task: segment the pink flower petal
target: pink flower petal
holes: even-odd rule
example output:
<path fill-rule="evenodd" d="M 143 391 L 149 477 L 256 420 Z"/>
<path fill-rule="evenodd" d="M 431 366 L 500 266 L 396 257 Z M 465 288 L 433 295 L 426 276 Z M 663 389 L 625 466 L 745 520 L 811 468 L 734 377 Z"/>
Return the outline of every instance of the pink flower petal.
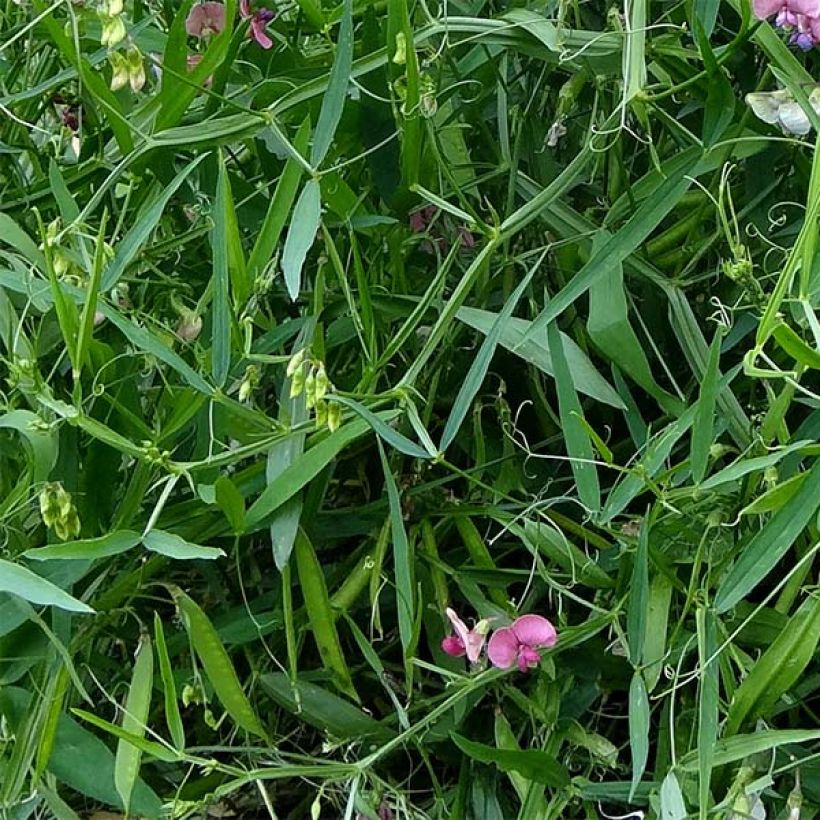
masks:
<path fill-rule="evenodd" d="M 541 659 L 540 654 L 535 649 L 528 647 L 521 648 L 518 658 L 518 664 L 520 671 L 525 672 L 530 668 L 537 666 Z"/>
<path fill-rule="evenodd" d="M 789 10 L 797 14 L 801 14 L 811 18 L 816 17 L 820 17 L 820 0 L 788 0 L 785 4 Z"/>
<path fill-rule="evenodd" d="M 547 619 L 539 615 L 529 614 L 518 618 L 511 627 L 517 638 L 523 645 L 534 648 L 541 647 L 551 647 L 556 643 L 557 635 L 555 628 Z"/>
<path fill-rule="evenodd" d="M 446 610 L 446 614 L 452 625 L 454 630 L 458 636 L 465 644 L 467 643 L 470 630 L 453 609 L 448 607 Z"/>
<path fill-rule="evenodd" d="M 448 655 L 454 657 L 460 657 L 466 655 L 466 649 L 464 643 L 458 636 L 452 635 L 443 639 L 441 645 L 442 650 Z"/>
<path fill-rule="evenodd" d="M 267 21 L 260 19 L 258 14 L 251 20 L 250 29 L 251 36 L 263 49 L 268 50 L 273 46 L 273 42 L 267 34 L 265 28 Z"/>
<path fill-rule="evenodd" d="M 782 8 L 784 4 L 783 0 L 753 0 L 752 4 L 754 13 L 758 19 L 764 20 L 778 12 Z"/>
<path fill-rule="evenodd" d="M 510 668 L 515 662 L 519 652 L 520 644 L 518 639 L 512 628 L 505 627 L 497 630 L 493 633 L 489 640 L 487 648 L 487 654 L 490 661 L 494 666 L 505 669 Z"/>
<path fill-rule="evenodd" d="M 252 15 L 250 4 L 249 0 L 240 0 L 239 6 L 240 16 L 244 19 L 249 19 Z"/>
<path fill-rule="evenodd" d="M 209 0 L 194 6 L 190 11 L 186 19 L 186 30 L 189 35 L 201 38 L 211 34 L 221 33 L 225 26 L 225 8 L 223 3 Z"/>

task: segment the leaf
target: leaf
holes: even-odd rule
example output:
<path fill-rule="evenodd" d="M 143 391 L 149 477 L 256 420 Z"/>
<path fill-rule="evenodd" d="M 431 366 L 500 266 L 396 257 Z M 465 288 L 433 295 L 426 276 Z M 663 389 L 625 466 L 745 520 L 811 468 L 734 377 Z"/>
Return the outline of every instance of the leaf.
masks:
<path fill-rule="evenodd" d="M 10 246 L 17 251 L 37 268 L 45 271 L 45 259 L 42 251 L 37 247 L 37 243 L 7 214 L 0 212 L 0 242 Z"/>
<path fill-rule="evenodd" d="M 644 653 L 644 644 L 647 631 L 647 616 L 649 593 L 649 533 L 652 525 L 649 516 L 645 516 L 642 522 L 638 540 L 638 546 L 634 557 L 628 602 L 627 631 L 630 663 L 637 668 L 642 660 L 646 660 Z"/>
<path fill-rule="evenodd" d="M 698 721 L 697 740 L 699 760 L 699 805 L 707 806 L 709 802 L 711 778 L 714 765 L 714 751 L 718 733 L 719 705 L 719 665 L 713 658 L 717 650 L 716 619 L 712 611 L 703 607 L 697 607 L 696 616 L 699 666 L 701 670 L 698 695 Z"/>
<path fill-rule="evenodd" d="M 260 676 L 261 686 L 279 706 L 301 720 L 342 741 L 369 739 L 385 741 L 395 737 L 395 732 L 388 725 L 375 720 L 366 713 L 349 702 L 315 684 L 299 679 L 293 684 L 284 673 L 271 673 Z"/>
<path fill-rule="evenodd" d="M 95 560 L 123 553 L 135 547 L 141 540 L 141 534 L 128 530 L 120 530 L 98 538 L 73 541 L 59 544 L 52 544 L 45 547 L 27 550 L 23 555 L 27 558 L 43 561 L 48 560 Z"/>
<path fill-rule="evenodd" d="M 351 675 L 342 651 L 329 599 L 323 571 L 311 543 L 302 530 L 297 533 L 294 549 L 300 585 L 314 638 L 324 665 L 331 672 L 335 684 L 339 690 L 358 702 L 360 700 L 352 681 Z"/>
<path fill-rule="evenodd" d="M 150 551 L 178 560 L 214 560 L 225 555 L 224 551 L 218 548 L 206 547 L 191 543 L 175 534 L 156 529 L 152 529 L 148 534 L 142 537 L 143 545 Z"/>
<path fill-rule="evenodd" d="M 0 559 L 0 591 L 12 593 L 31 603 L 47 606 L 52 606 L 72 612 L 93 614 L 94 610 L 84 603 L 76 599 L 53 584 L 23 566 Z"/>
<path fill-rule="evenodd" d="M 385 480 L 385 486 L 388 498 L 393 546 L 394 567 L 396 591 L 396 603 L 400 637 L 405 656 L 407 657 L 413 641 L 415 617 L 415 588 L 413 578 L 413 567 L 414 563 L 410 545 L 404 525 L 398 489 L 383 447 L 378 440 L 379 453 Z"/>
<path fill-rule="evenodd" d="M 31 452 L 32 460 L 32 481 L 37 482 L 47 479 L 56 461 L 58 449 L 57 437 L 54 430 L 50 427 L 44 429 L 44 422 L 42 418 L 29 410 L 17 409 L 0 415 L 0 429 L 10 429 L 19 432 Z"/>
<path fill-rule="evenodd" d="M 441 439 L 440 449 L 443 453 L 455 438 L 485 378 L 503 331 L 530 281 L 546 255 L 545 251 L 524 277 L 505 303 L 503 308 L 496 316 L 485 337 L 477 354 L 473 359 L 468 372 L 462 383 L 447 420 Z"/>
<path fill-rule="evenodd" d="M 297 300 L 301 287 L 302 269 L 309 250 L 313 246 L 320 223 L 321 215 L 320 188 L 318 179 L 310 179 L 303 188 L 294 208 L 282 255 L 282 267 L 288 292 L 292 301 Z"/>
<path fill-rule="evenodd" d="M 787 456 L 804 449 L 814 443 L 808 440 L 802 440 L 776 450 L 768 455 L 739 460 L 719 471 L 702 482 L 700 489 L 704 491 L 713 489 L 738 480 L 751 473 L 763 472 L 769 467 L 773 466 Z"/>
<path fill-rule="evenodd" d="M 629 739 L 632 758 L 632 779 L 629 799 L 631 801 L 642 778 L 648 762 L 650 718 L 650 707 L 646 687 L 641 672 L 637 670 L 632 678 L 629 691 Z"/>
<path fill-rule="evenodd" d="M 231 202 L 229 183 L 224 160 L 220 152 L 220 160 L 211 239 L 213 259 L 213 310 L 212 333 L 212 356 L 211 369 L 214 382 L 218 388 L 223 388 L 230 369 L 231 345 L 230 287 L 228 263 L 228 225 Z"/>
<path fill-rule="evenodd" d="M 660 182 L 653 191 L 638 207 L 627 223 L 595 252 L 581 270 L 577 272 L 566 286 L 550 300 L 544 309 L 535 319 L 519 345 L 544 332 L 547 326 L 588 290 L 591 285 L 615 265 L 621 263 L 636 250 L 639 246 L 672 210 L 691 185 L 691 176 L 701 157 L 694 154 Z"/>
<path fill-rule="evenodd" d="M 114 785 L 114 755 L 101 740 L 81 726 L 68 715 L 59 715 L 53 750 L 48 761 L 47 768 L 57 781 L 85 796 L 112 807 L 124 808 Z M 21 722 L 31 700 L 30 694 L 23 689 L 7 686 L 0 689 L 0 708 L 14 728 Z M 157 796 L 142 780 L 138 780 L 132 795 L 132 812 L 146 818 L 159 818 L 162 813 L 162 803 Z"/>
<path fill-rule="evenodd" d="M 215 492 L 215 501 L 225 515 L 234 533 L 241 534 L 244 530 L 245 509 L 244 498 L 232 480 L 223 474 L 216 481 L 214 486 Z"/>
<path fill-rule="evenodd" d="M 153 652 L 150 637 L 145 632 L 140 638 L 130 685 L 124 709 L 122 724 L 122 730 L 143 740 L 150 706 L 153 683 Z M 131 809 L 132 794 L 138 780 L 141 758 L 141 750 L 126 740 L 121 738 L 117 745 L 114 774 L 115 785 L 128 814 Z"/>
<path fill-rule="evenodd" d="M 169 587 L 184 623 L 192 645 L 201 662 L 219 701 L 236 724 L 250 733 L 266 740 L 266 734 L 240 683 L 235 669 L 212 623 L 198 605 L 178 587 Z"/>
<path fill-rule="evenodd" d="M 330 395 L 327 399 L 348 407 L 363 419 L 385 442 L 404 454 L 414 458 L 430 459 L 431 455 L 423 448 L 394 429 L 366 407 L 350 398 L 338 395 Z"/>
<path fill-rule="evenodd" d="M 169 730 L 175 749 L 179 751 L 185 749 L 185 735 L 177 697 L 176 686 L 171 663 L 167 648 L 163 625 L 159 613 L 154 611 L 154 639 L 163 687 L 166 724 Z"/>
<path fill-rule="evenodd" d="M 682 409 L 680 401 L 659 386 L 652 375 L 648 361 L 639 340 L 630 323 L 628 316 L 628 309 L 623 282 L 623 266 L 619 263 L 611 266 L 601 277 L 594 281 L 589 290 L 589 314 L 587 322 L 587 330 L 592 341 L 601 353 L 620 368 L 652 397 L 668 412 L 678 416 Z M 611 239 L 611 234 L 603 229 L 597 233 L 591 249 L 593 256 L 600 246 Z"/>
<path fill-rule="evenodd" d="M 613 407 L 624 409 L 623 402 L 614 389 L 599 373 L 586 355 L 571 338 L 562 332 L 561 335 L 564 351 L 576 390 Z M 532 323 L 526 320 L 514 317 L 508 319 L 503 326 L 499 340 L 501 346 L 530 363 L 548 375 L 554 376 L 554 368 L 546 335 L 524 341 L 530 330 Z M 456 315 L 459 320 L 485 334 L 489 333 L 497 316 L 495 313 L 474 308 L 460 308 Z"/>
<path fill-rule="evenodd" d="M 303 169 L 293 157 L 289 157 L 269 204 L 265 218 L 258 232 L 247 266 L 248 276 L 252 279 L 261 273 L 270 260 L 278 243 L 288 215 L 295 199 Z M 302 123 L 293 142 L 295 149 L 302 153 L 306 150 L 310 134 L 310 121 L 307 117 Z"/>
<path fill-rule="evenodd" d="M 670 770 L 662 782 L 660 792 L 661 820 L 687 820 L 688 814 L 682 792 L 678 781 L 673 770 Z"/>
<path fill-rule="evenodd" d="M 352 0 L 344 0 L 343 5 L 336 54 L 327 89 L 323 96 L 322 105 L 314 136 L 310 159 L 311 165 L 317 169 L 326 156 L 331 144 L 343 111 L 352 69 L 353 43 Z"/>
<path fill-rule="evenodd" d="M 187 178 L 208 155 L 204 154 L 191 162 L 186 163 L 182 169 L 166 187 L 160 189 L 149 198 L 140 210 L 124 237 L 117 243 L 114 257 L 102 276 L 101 290 L 106 292 L 111 290 L 124 273 L 126 269 L 136 258 L 142 247 L 158 224 L 168 203 Z"/>
<path fill-rule="evenodd" d="M 579 421 L 583 416 L 583 411 L 572 381 L 572 375 L 565 357 L 560 333 L 556 321 L 547 326 L 547 338 L 553 365 L 558 397 L 559 413 L 564 441 L 581 503 L 594 514 L 600 510 L 600 486 L 594 460 L 595 454 L 589 437 L 584 427 Z"/>
<path fill-rule="evenodd" d="M 710 350 L 706 371 L 702 380 L 693 424 L 690 455 L 692 475 L 693 480 L 696 484 L 702 481 L 706 473 L 710 449 L 713 442 L 714 417 L 721 345 L 723 334 L 719 330 L 714 336 Z"/>
<path fill-rule="evenodd" d="M 566 769 L 553 757 L 543 751 L 533 749 L 521 750 L 501 749 L 472 741 L 454 732 L 449 736 L 459 749 L 471 758 L 480 762 L 493 764 L 500 770 L 506 772 L 516 772 L 529 780 L 554 788 L 564 788 L 569 786 L 570 778 Z"/>
<path fill-rule="evenodd" d="M 813 660 L 820 637 L 820 598 L 810 594 L 771 644 L 755 663 L 751 670 L 735 691 L 729 710 L 726 727 L 727 734 L 735 734 L 744 722 L 768 716 L 781 696 L 787 692 L 801 677 L 809 663 Z"/>
<path fill-rule="evenodd" d="M 768 730 L 750 734 L 740 735 L 718 741 L 715 745 L 714 767 L 720 767 L 759 753 L 764 752 L 789 744 L 809 743 L 820 739 L 820 730 Z M 693 772 L 697 770 L 699 753 L 695 750 L 686 754 L 678 760 L 678 768 L 683 772 Z"/>
<path fill-rule="evenodd" d="M 813 517 L 820 503 L 820 460 L 816 460 L 809 472 L 807 477 L 785 506 L 778 510 L 744 548 L 740 556 L 721 584 L 715 602 L 717 613 L 726 612 L 741 600 L 766 577 L 791 546 Z"/>
<path fill-rule="evenodd" d="M 254 531 L 273 512 L 315 477 L 350 443 L 371 429 L 364 421 L 354 421 L 345 424 L 339 429 L 305 451 L 303 455 L 279 474 L 275 480 L 268 484 L 257 500 L 248 511 L 246 526 L 248 531 Z M 396 410 L 377 414 L 384 420 L 395 417 Z"/>

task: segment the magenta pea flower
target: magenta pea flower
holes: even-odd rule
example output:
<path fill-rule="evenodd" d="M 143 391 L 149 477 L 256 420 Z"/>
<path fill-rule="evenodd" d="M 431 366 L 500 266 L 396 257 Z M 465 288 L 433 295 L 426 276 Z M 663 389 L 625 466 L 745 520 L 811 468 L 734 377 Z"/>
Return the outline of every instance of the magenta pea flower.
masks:
<path fill-rule="evenodd" d="M 466 655 L 470 663 L 477 663 L 484 645 L 489 627 L 489 623 L 485 620 L 479 621 L 473 629 L 469 629 L 452 608 L 447 608 L 446 613 L 456 633 L 444 638 L 441 645 L 444 652 L 453 657 L 460 657 Z"/>
<path fill-rule="evenodd" d="M 189 35 L 199 38 L 204 38 L 222 32 L 225 27 L 225 7 L 223 3 L 212 0 L 200 3 L 192 7 L 186 19 L 186 30 Z"/>
<path fill-rule="evenodd" d="M 253 13 L 250 7 L 250 0 L 239 0 L 240 16 L 245 20 L 250 20 L 249 29 L 249 37 L 254 40 L 264 49 L 269 49 L 273 46 L 273 42 L 266 31 L 267 24 L 274 19 L 276 13 L 266 8 L 262 8 Z"/>
<path fill-rule="evenodd" d="M 487 654 L 490 661 L 496 667 L 507 669 L 517 663 L 520 671 L 524 672 L 538 664 L 541 659 L 539 649 L 553 647 L 557 640 L 557 633 L 551 622 L 539 615 L 529 614 L 517 618 L 510 627 L 506 627 L 496 630 L 490 638 L 487 648 Z"/>
<path fill-rule="evenodd" d="M 792 35 L 790 42 L 805 50 L 810 48 L 820 42 L 820 0 L 753 0 L 752 5 L 756 17 L 763 20 L 775 16 L 775 25 L 786 30 L 796 29 Z"/>

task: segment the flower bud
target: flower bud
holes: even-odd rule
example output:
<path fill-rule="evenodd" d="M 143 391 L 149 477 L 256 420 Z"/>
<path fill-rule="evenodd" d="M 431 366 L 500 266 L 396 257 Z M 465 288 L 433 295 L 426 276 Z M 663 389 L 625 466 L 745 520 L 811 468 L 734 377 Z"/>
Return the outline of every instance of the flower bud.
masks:
<path fill-rule="evenodd" d="M 136 47 L 130 47 L 127 53 L 128 73 L 129 83 L 133 92 L 139 92 L 145 84 L 146 78 L 142 54 Z"/>
<path fill-rule="evenodd" d="M 118 91 L 125 87 L 129 81 L 129 70 L 126 58 L 120 52 L 111 52 L 108 56 L 112 71 L 112 76 L 109 88 L 113 91 Z"/>
<path fill-rule="evenodd" d="M 316 404 L 316 382 L 315 369 L 311 368 L 308 373 L 304 384 L 306 399 L 306 405 L 308 409 L 313 408 Z"/>
<path fill-rule="evenodd" d="M 316 403 L 315 412 L 315 423 L 316 429 L 320 429 L 328 425 L 328 403 L 324 401 L 320 401 Z"/>
<path fill-rule="evenodd" d="M 286 370 L 286 374 L 288 378 L 292 378 L 296 372 L 301 366 L 305 357 L 305 349 L 303 348 L 293 355 L 288 363 Z"/>
<path fill-rule="evenodd" d="M 316 369 L 315 376 L 315 394 L 316 402 L 322 401 L 327 393 L 330 383 L 323 363 L 320 363 Z"/>
<path fill-rule="evenodd" d="M 112 47 L 117 45 L 125 39 L 127 33 L 125 24 L 120 16 L 111 17 L 105 15 L 101 17 L 102 23 L 101 45 L 108 47 Z"/>
<path fill-rule="evenodd" d="M 289 395 L 291 399 L 298 397 L 304 389 L 305 385 L 305 375 L 303 370 L 299 369 L 292 374 Z"/>
<path fill-rule="evenodd" d="M 186 342 L 191 342 L 197 339 L 202 329 L 202 318 L 197 315 L 194 311 L 184 311 L 181 316 L 177 325 L 175 332 L 179 339 Z"/>
<path fill-rule="evenodd" d="M 327 426 L 330 432 L 334 432 L 340 427 L 342 419 L 342 406 L 336 402 L 331 402 L 328 407 L 328 411 Z"/>
<path fill-rule="evenodd" d="M 108 0 L 106 6 L 106 14 L 111 17 L 115 17 L 123 13 L 124 9 L 124 4 L 123 0 Z"/>

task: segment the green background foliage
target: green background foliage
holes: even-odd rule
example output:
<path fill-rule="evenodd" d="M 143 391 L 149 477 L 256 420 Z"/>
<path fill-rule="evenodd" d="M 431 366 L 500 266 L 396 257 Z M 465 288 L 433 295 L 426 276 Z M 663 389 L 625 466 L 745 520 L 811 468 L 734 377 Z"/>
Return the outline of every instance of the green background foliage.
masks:
<path fill-rule="evenodd" d="M 820 184 L 817 147 L 759 122 L 743 102 L 744 94 L 786 86 L 805 107 L 817 57 L 791 52 L 779 32 L 753 18 L 745 0 L 613 4 L 483 0 L 282 3 L 268 28 L 274 47 L 262 50 L 230 1 L 225 30 L 201 41 L 185 34 L 191 0 L 100 5 L 5 0 L 0 9 L 0 809 L 9 818 L 90 816 L 97 808 L 143 818 L 208 816 L 208 810 L 246 817 L 593 818 L 637 811 L 665 820 L 714 817 L 813 817 L 820 806 L 817 548 L 820 544 L 819 266 L 815 260 Z M 447 607 L 498 627 L 526 612 L 550 618 L 559 641 L 529 673 L 469 665 L 442 652 Z M 112 92 L 112 51 L 124 54 L 146 79 Z M 110 18 L 124 22 L 127 39 L 103 48 Z"/>

